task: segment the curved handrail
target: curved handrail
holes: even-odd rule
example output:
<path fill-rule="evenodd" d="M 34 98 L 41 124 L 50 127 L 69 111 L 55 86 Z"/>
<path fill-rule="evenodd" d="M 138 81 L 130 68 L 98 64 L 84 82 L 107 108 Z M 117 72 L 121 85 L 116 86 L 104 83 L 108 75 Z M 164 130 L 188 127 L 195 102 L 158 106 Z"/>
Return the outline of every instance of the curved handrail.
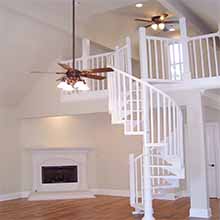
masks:
<path fill-rule="evenodd" d="M 181 159 L 181 165 L 183 165 L 183 142 L 182 138 L 183 128 L 183 122 L 182 111 L 173 98 L 172 98 L 165 93 L 147 82 L 137 78 L 112 66 L 109 66 L 115 71 L 108 74 L 109 100 L 110 111 L 112 114 L 112 119 L 113 123 L 119 123 L 123 122 L 125 127 L 125 133 L 130 135 L 137 134 L 143 135 L 149 132 L 150 137 L 146 146 L 153 147 L 164 147 L 164 155 L 171 157 L 179 156 Z M 145 116 L 143 113 L 144 108 L 147 108 L 149 118 L 144 118 Z M 148 123 L 147 131 L 143 124 L 146 119 Z M 147 98 L 143 100 L 143 95 L 146 95 Z M 148 103 L 143 103 L 146 99 Z M 144 94 L 145 90 L 148 94 Z"/>
<path fill-rule="evenodd" d="M 171 102 L 175 102 L 175 100 L 171 97 L 169 96 L 165 93 L 157 88 L 153 86 L 149 83 L 146 81 L 144 81 L 138 78 L 123 71 L 119 70 L 116 68 L 110 65 L 109 66 L 109 67 L 116 71 L 119 71 L 124 75 L 129 78 L 142 84 L 143 85 L 145 85 L 153 90 L 157 91 L 157 92 L 166 97 L 170 99 L 171 100 L 173 101 Z M 177 107 L 180 107 L 177 105 L 176 103 Z"/>

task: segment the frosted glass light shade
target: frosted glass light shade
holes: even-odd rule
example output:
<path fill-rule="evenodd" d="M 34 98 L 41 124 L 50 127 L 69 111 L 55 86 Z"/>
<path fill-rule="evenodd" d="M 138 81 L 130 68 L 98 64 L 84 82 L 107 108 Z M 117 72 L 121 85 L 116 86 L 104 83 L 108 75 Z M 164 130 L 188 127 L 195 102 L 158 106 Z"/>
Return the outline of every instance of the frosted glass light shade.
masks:
<path fill-rule="evenodd" d="M 63 81 L 61 81 L 57 86 L 57 88 L 62 89 L 67 85 L 67 83 Z"/>
<path fill-rule="evenodd" d="M 164 23 L 160 23 L 159 25 L 159 29 L 162 30 L 164 30 L 165 26 L 165 24 Z"/>
<path fill-rule="evenodd" d="M 151 25 L 151 28 L 156 31 L 158 29 L 158 25 L 154 23 L 154 24 Z"/>
<path fill-rule="evenodd" d="M 74 86 L 75 89 L 82 91 L 88 91 L 89 89 L 89 88 L 86 83 L 85 83 L 82 81 L 78 81 Z"/>
<path fill-rule="evenodd" d="M 57 88 L 61 89 L 65 91 L 73 91 L 74 89 L 72 86 L 72 85 L 66 83 L 66 82 L 63 81 L 61 82 L 57 85 Z"/>

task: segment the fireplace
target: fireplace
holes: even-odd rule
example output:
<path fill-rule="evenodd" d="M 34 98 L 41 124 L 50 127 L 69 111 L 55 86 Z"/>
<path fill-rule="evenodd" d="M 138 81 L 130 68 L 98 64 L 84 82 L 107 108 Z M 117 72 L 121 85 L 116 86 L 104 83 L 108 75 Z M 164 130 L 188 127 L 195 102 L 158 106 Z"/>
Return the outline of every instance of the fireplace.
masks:
<path fill-rule="evenodd" d="M 88 160 L 89 152 L 93 149 L 85 148 L 75 148 L 67 147 L 69 148 L 62 147 L 58 148 L 48 147 L 44 147 L 42 148 L 38 147 L 36 148 L 32 148 L 32 155 L 33 171 L 32 175 L 33 179 L 33 186 L 32 191 L 28 199 L 32 201 L 45 200 L 69 199 L 90 198 L 95 198 L 94 193 L 89 190 L 88 185 Z"/>
<path fill-rule="evenodd" d="M 50 184 L 69 183 L 77 183 L 78 181 L 78 167 L 76 166 L 42 166 L 42 184 Z"/>
<path fill-rule="evenodd" d="M 87 148 L 54 148 L 49 147 L 45 148 L 36 148 L 32 149 L 33 175 L 33 187 L 32 192 L 38 193 L 45 192 L 77 192 L 88 191 L 88 154 L 90 150 Z"/>

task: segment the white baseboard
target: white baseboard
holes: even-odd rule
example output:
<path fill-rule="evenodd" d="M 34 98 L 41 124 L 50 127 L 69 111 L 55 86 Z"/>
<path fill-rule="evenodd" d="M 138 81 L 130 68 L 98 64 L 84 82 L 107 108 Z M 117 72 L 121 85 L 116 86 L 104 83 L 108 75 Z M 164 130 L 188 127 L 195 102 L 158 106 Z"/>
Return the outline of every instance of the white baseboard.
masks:
<path fill-rule="evenodd" d="M 0 195 L 0 201 L 6 201 L 20 198 L 20 193 L 11 193 L 9 194 L 4 194 Z"/>
<path fill-rule="evenodd" d="M 129 197 L 129 190 L 124 190 L 106 189 L 91 189 L 90 191 L 96 195 L 117 196 L 120 197 Z M 21 192 L 6 194 L 0 195 L 0 201 L 4 201 L 17 199 L 22 198 L 28 198 L 31 193 L 30 191 L 23 191 L 25 192 Z M 185 196 L 188 194 L 185 192 L 180 192 L 176 194 L 172 193 L 166 194 L 163 194 L 154 196 L 155 199 L 166 200 L 174 200 Z"/>
<path fill-rule="evenodd" d="M 121 190 L 105 189 L 93 189 L 91 190 L 95 195 L 99 195 L 114 196 L 125 197 L 129 197 L 129 190 Z"/>
<path fill-rule="evenodd" d="M 92 189 L 91 191 L 96 195 L 102 195 L 111 196 L 128 197 L 130 196 L 130 194 L 129 190 L 122 190 L 106 189 Z M 175 200 L 182 197 L 184 197 L 188 194 L 185 192 L 179 192 L 178 194 L 174 193 L 160 194 L 162 195 L 158 194 L 154 196 L 154 199 L 163 200 Z M 140 191 L 139 194 L 141 194 Z"/>
<path fill-rule="evenodd" d="M 19 198 L 28 198 L 30 196 L 31 192 L 29 191 L 23 191 L 25 192 L 20 192 L 21 197 Z"/>
<path fill-rule="evenodd" d="M 190 211 L 190 217 L 199 218 L 210 218 L 212 214 L 211 215 L 211 211 L 210 207 L 209 209 L 203 209 L 191 208 Z"/>
<path fill-rule="evenodd" d="M 0 201 L 5 201 L 17 199 L 22 198 L 27 198 L 30 192 L 18 192 L 14 193 L 4 194 L 0 195 Z"/>
<path fill-rule="evenodd" d="M 93 192 L 89 191 L 84 191 L 70 192 L 66 191 L 68 192 L 35 192 L 31 193 L 29 197 L 28 198 L 29 201 L 38 201 L 55 200 L 65 200 L 86 199 L 90 199 L 95 198 L 95 196 Z"/>

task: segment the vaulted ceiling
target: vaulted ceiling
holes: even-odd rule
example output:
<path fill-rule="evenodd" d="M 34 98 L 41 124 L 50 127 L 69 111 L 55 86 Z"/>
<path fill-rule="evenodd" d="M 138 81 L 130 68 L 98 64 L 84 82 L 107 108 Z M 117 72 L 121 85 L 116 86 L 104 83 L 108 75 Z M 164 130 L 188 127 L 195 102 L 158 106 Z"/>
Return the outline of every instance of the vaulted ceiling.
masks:
<path fill-rule="evenodd" d="M 0 0 L 0 32 L 1 36 L 0 47 L 0 64 L 1 68 L 0 77 L 1 84 L 0 91 L 0 105 L 15 105 L 21 100 L 41 77 L 30 76 L 29 72 L 32 70 L 48 70 L 57 60 L 70 58 L 71 54 L 71 0 L 21 0 L 17 1 L 9 0 Z M 219 0 L 158 0 L 158 2 L 154 0 L 143 1 L 145 7 L 141 9 L 137 9 L 133 6 L 138 0 L 79 0 L 80 4 L 77 8 L 77 33 L 78 37 L 88 37 L 93 41 L 106 47 L 111 48 L 126 36 L 130 35 L 134 41 L 135 48 L 137 48 L 137 29 L 138 25 L 132 20 L 137 16 L 151 16 L 167 10 L 160 2 L 169 2 L 181 3 L 180 11 L 183 8 L 201 20 L 206 25 L 214 31 L 220 19 L 218 12 L 220 8 Z M 77 42 L 78 46 L 80 43 L 80 38 Z M 178 14 L 174 12 L 173 15 Z"/>
<path fill-rule="evenodd" d="M 195 14 L 207 25 L 214 31 L 217 31 L 218 25 L 219 23 L 220 25 L 220 12 L 219 14 L 220 8 L 220 1 L 218 0 L 181 0 L 182 3 L 190 10 Z"/>

